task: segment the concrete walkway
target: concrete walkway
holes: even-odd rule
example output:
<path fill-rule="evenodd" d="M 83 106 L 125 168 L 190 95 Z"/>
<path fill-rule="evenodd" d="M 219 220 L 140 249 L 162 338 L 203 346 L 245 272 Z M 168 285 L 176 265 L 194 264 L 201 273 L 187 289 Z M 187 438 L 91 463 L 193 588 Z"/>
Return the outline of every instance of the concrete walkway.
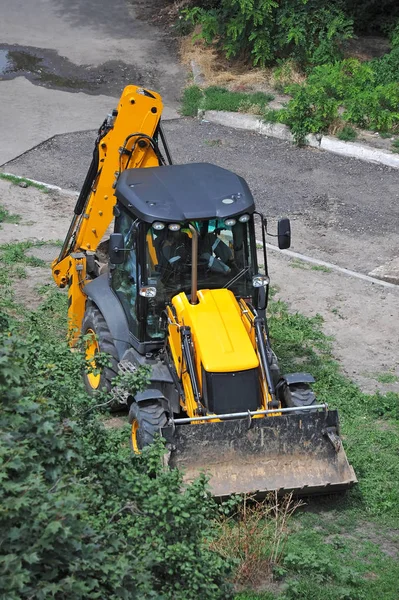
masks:
<path fill-rule="evenodd" d="M 18 69 L 14 72 L 0 74 L 0 125 L 2 133 L 2 143 L 0 147 L 0 165 L 5 163 L 53 135 L 98 127 L 106 115 L 115 105 L 122 89 L 128 83 L 143 85 L 162 93 L 166 106 L 164 118 L 176 118 L 180 91 L 185 76 L 162 32 L 140 19 L 139 0 L 115 0 L 111 3 L 95 0 L 15 0 L 11 2 L 2 1 L 0 27 L 0 49 L 15 51 L 39 58 L 51 74 L 50 83 L 38 81 L 29 70 Z M 94 69 L 100 83 L 97 94 L 90 88 L 78 92 L 66 89 L 75 71 L 89 79 Z M 60 69 L 69 69 L 66 75 Z M 103 88 L 107 93 L 100 93 Z"/>

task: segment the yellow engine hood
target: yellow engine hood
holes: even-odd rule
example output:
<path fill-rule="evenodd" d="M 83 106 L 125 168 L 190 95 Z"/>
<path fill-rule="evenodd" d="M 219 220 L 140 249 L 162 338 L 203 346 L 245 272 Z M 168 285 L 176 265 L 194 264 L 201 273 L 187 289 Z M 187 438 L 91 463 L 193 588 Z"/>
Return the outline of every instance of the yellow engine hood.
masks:
<path fill-rule="evenodd" d="M 250 339 L 242 321 L 240 308 L 232 292 L 226 289 L 202 290 L 198 292 L 198 304 L 191 305 L 185 293 L 181 293 L 173 298 L 172 303 L 175 307 L 179 324 L 191 327 L 197 363 L 201 363 L 207 372 L 230 372 L 250 369 L 258 367 L 259 362 Z"/>

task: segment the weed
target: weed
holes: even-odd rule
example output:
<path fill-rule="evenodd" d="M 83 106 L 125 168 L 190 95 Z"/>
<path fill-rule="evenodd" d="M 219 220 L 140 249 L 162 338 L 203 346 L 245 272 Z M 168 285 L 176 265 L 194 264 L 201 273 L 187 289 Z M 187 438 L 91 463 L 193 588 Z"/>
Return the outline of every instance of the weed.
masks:
<path fill-rule="evenodd" d="M 7 265 L 13 265 L 17 263 L 20 263 L 31 266 L 38 267 L 46 265 L 45 261 L 32 256 L 27 256 L 25 251 L 35 246 L 42 245 L 41 243 L 37 244 L 30 242 L 16 242 L 14 243 L 4 244 L 0 246 L 0 261 Z"/>
<path fill-rule="evenodd" d="M 324 265 L 312 265 L 311 268 L 311 270 L 316 271 L 320 271 L 326 273 L 330 273 L 333 271 L 328 267 L 327 267 Z"/>
<path fill-rule="evenodd" d="M 222 140 L 218 139 L 211 139 L 209 140 L 205 140 L 204 143 L 209 146 L 214 147 L 220 147 L 222 144 Z"/>
<path fill-rule="evenodd" d="M 292 493 L 281 499 L 278 498 L 276 493 L 272 493 L 265 499 L 259 502 L 244 495 L 243 500 L 238 505 L 232 516 L 223 515 L 219 518 L 217 537 L 211 543 L 211 548 L 226 558 L 234 560 L 237 564 L 235 571 L 234 579 L 237 584 L 250 584 L 255 585 L 269 574 L 271 578 L 273 567 L 280 564 L 287 539 L 288 524 L 293 514 L 303 502 L 293 501 Z"/>
<path fill-rule="evenodd" d="M 346 125 L 337 133 L 337 137 L 342 141 L 353 141 L 357 138 L 357 134 L 356 130 L 352 127 L 348 125 Z"/>
<path fill-rule="evenodd" d="M 196 116 L 201 102 L 203 98 L 203 94 L 201 89 L 198 86 L 195 85 L 188 87 L 184 90 L 182 100 L 182 106 L 181 111 L 183 116 Z"/>
<path fill-rule="evenodd" d="M 282 118 L 282 114 L 281 110 L 271 109 L 266 107 L 261 113 L 262 118 L 264 122 L 269 123 L 276 123 L 280 122 Z"/>
<path fill-rule="evenodd" d="M 186 116 L 196 116 L 198 109 L 209 110 L 214 110 L 240 112 L 251 112 L 260 114 L 266 105 L 273 99 L 272 95 L 261 92 L 250 93 L 234 91 L 230 91 L 225 88 L 217 86 L 212 86 L 207 88 L 202 91 L 197 85 L 186 88 L 183 94 L 182 105 L 182 114 Z"/>
<path fill-rule="evenodd" d="M 19 185 L 21 183 L 26 184 L 26 187 L 33 187 L 45 193 L 49 193 L 49 188 L 41 184 L 35 182 L 29 179 L 5 173 L 0 173 L 0 179 L 8 181 L 15 185 Z"/>
<path fill-rule="evenodd" d="M 9 223 L 16 224 L 20 223 L 21 219 L 21 215 L 11 214 L 4 206 L 0 205 L 0 223 Z"/>
<path fill-rule="evenodd" d="M 235 600 L 275 600 L 276 596 L 271 592 L 259 592 L 249 591 L 245 591 L 239 593 L 235 595 Z"/>
<path fill-rule="evenodd" d="M 204 94 L 205 96 L 203 108 L 206 110 L 221 110 L 237 112 L 247 112 L 250 110 L 260 113 L 262 108 L 273 99 L 272 95 L 261 92 L 249 93 L 233 91 L 230 91 L 224 88 L 216 86 L 212 86 L 204 90 Z"/>
<path fill-rule="evenodd" d="M 309 265 L 305 262 L 298 259 L 292 259 L 289 263 L 289 265 L 293 268 L 307 270 L 309 269 Z"/>
<path fill-rule="evenodd" d="M 395 374 L 388 372 L 384 372 L 386 373 L 381 373 L 376 376 L 376 380 L 381 383 L 386 384 L 397 383 L 399 379 L 398 378 Z"/>
<path fill-rule="evenodd" d="M 399 139 L 397 139 L 392 142 L 392 152 L 397 153 L 399 153 Z"/>

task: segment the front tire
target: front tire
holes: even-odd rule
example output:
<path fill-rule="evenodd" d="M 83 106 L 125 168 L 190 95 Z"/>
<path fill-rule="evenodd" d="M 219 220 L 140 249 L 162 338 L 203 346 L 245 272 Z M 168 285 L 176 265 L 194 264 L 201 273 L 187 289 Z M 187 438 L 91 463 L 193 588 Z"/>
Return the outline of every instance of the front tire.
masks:
<path fill-rule="evenodd" d="M 85 371 L 83 375 L 84 383 L 87 391 L 92 397 L 99 391 L 111 392 L 112 380 L 118 373 L 118 354 L 112 336 L 105 320 L 100 310 L 90 302 L 86 304 L 86 309 L 82 324 L 82 335 L 87 337 L 85 354 L 86 361 L 100 373 L 90 373 Z M 96 367 L 96 354 L 99 352 L 109 354 L 109 366 L 105 366 L 100 369 Z"/>
<path fill-rule="evenodd" d="M 297 383 L 295 384 L 287 385 L 284 394 L 284 398 L 286 407 L 294 407 L 298 408 L 311 405 L 316 403 L 316 398 L 315 394 L 307 383 Z"/>
<path fill-rule="evenodd" d="M 157 433 L 160 434 L 161 428 L 165 426 L 168 420 L 166 412 L 164 408 L 160 402 L 155 401 L 140 404 L 133 402 L 130 408 L 129 415 L 129 421 L 131 424 L 131 447 L 136 454 L 140 454 L 143 448 L 152 444 Z"/>

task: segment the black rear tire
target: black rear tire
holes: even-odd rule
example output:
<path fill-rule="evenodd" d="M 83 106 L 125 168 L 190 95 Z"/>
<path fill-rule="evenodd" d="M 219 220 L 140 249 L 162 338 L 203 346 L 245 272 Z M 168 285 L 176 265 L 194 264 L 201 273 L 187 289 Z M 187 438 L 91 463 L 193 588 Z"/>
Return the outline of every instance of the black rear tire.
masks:
<path fill-rule="evenodd" d="M 107 353 L 109 356 L 109 365 L 102 368 L 98 377 L 94 377 L 85 371 L 83 375 L 84 382 L 86 389 L 90 395 L 94 396 L 99 391 L 103 391 L 110 392 L 112 386 L 111 382 L 118 372 L 118 354 L 112 336 L 105 320 L 100 310 L 93 303 L 89 302 L 86 305 L 86 309 L 82 324 L 82 335 L 90 336 L 93 333 L 96 339 L 98 350 L 102 353 Z"/>
<path fill-rule="evenodd" d="M 161 428 L 167 424 L 168 419 L 166 411 L 160 402 L 153 401 L 140 404 L 133 402 L 130 408 L 129 415 L 129 421 L 132 425 L 131 434 L 131 444 L 132 448 L 135 453 L 140 453 L 143 448 L 152 444 L 154 440 L 155 435 L 160 433 Z"/>

